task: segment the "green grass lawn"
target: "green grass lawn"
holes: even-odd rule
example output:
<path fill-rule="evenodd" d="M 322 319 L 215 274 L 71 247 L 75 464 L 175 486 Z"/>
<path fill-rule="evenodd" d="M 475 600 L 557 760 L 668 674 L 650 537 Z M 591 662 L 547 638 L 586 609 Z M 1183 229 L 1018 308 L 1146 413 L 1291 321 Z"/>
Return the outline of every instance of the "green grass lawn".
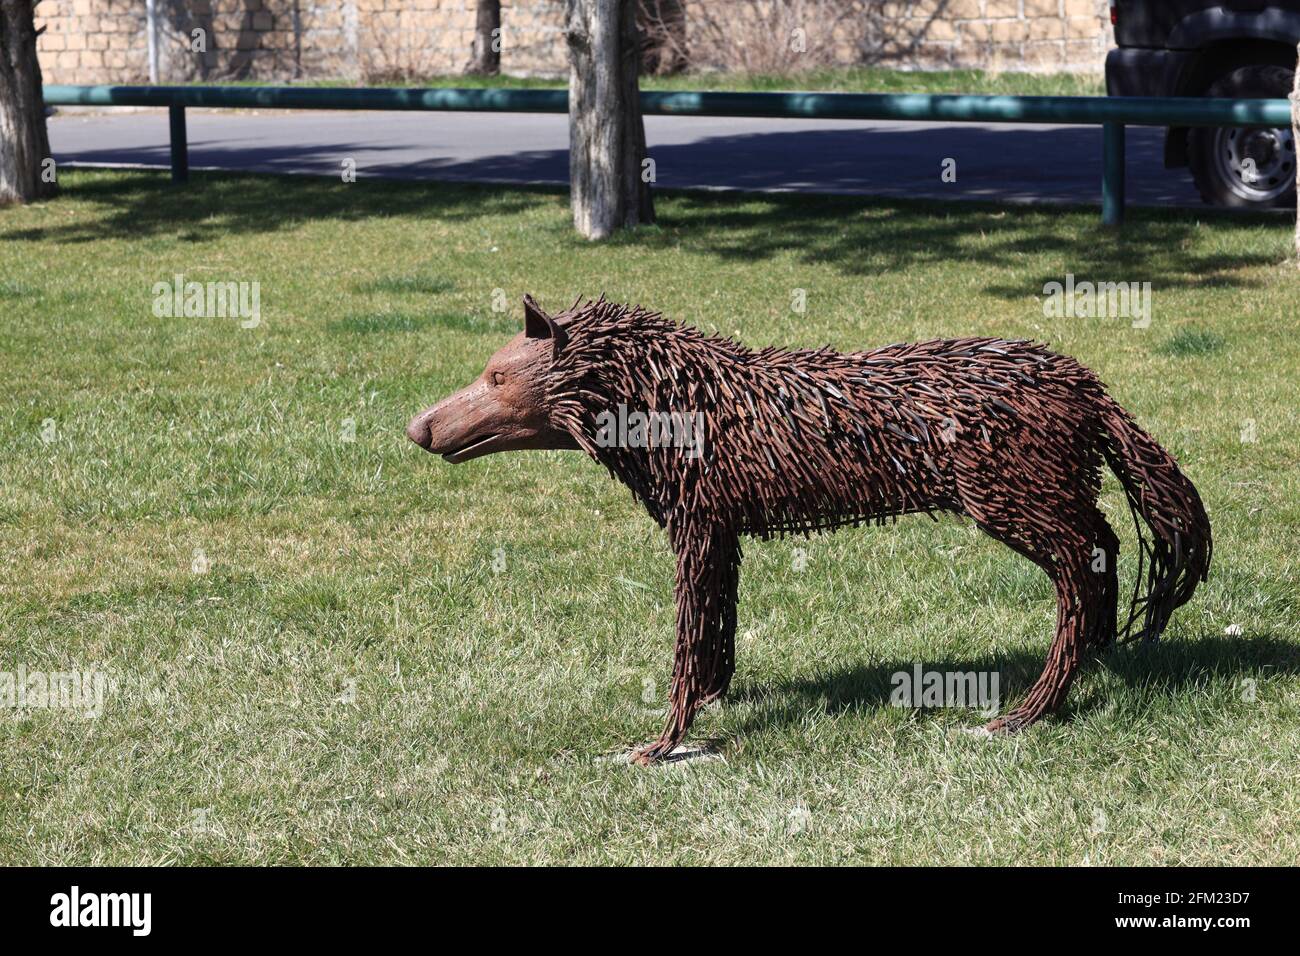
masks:
<path fill-rule="evenodd" d="M 1005 72 L 970 70 L 909 71 L 876 67 L 843 67 L 818 69 L 778 75 L 710 72 L 691 72 L 668 76 L 641 76 L 640 85 L 643 90 L 812 91 L 899 93 L 903 92 L 1029 95 L 1105 95 L 1104 78 L 1098 74 Z M 554 88 L 566 86 L 566 79 L 549 77 L 483 76 L 452 74 L 426 77 L 414 85 L 433 87 L 489 88 Z M 313 80 L 299 85 L 322 86 L 357 86 L 357 80 Z M 250 81 L 245 85 L 285 85 L 278 82 Z M 411 85 L 409 81 L 383 85 Z"/>
<path fill-rule="evenodd" d="M 1122 235 L 1102 230 L 1095 209 L 1032 209 L 808 197 L 660 195 L 660 224 L 602 245 L 576 239 L 562 191 L 204 175 L 178 190 L 156 174 L 72 172 L 56 202 L 0 211 L 0 671 L 102 670 L 112 679 L 99 717 L 61 709 L 0 709 L 0 863 L 1236 863 L 1300 863 L 1300 434 L 1297 430 L 1300 290 L 1288 223 L 1195 212 L 1134 212 Z M 693 739 L 715 741 L 719 757 L 642 770 L 610 757 L 659 733 L 673 637 L 672 559 L 662 535 L 621 486 L 579 453 L 522 453 L 451 466 L 409 444 L 402 431 L 412 413 L 472 379 L 521 321 L 524 292 L 553 308 L 601 291 L 752 343 L 855 348 L 935 336 L 992 335 L 1039 338 L 1093 366 L 1198 484 L 1215 528 L 1213 576 L 1156 647 L 1118 649 L 1090 665 L 1061 715 L 1012 738 L 985 740 L 961 732 L 984 721 L 970 710 L 907 710 L 889 705 L 892 673 L 913 668 L 998 671 L 1004 702 L 1014 702 L 1040 672 L 1055 616 L 1052 591 L 1035 567 L 953 518 L 747 546 L 741 581 L 739 667 L 730 698 L 698 719 Z M 1069 273 L 1080 280 L 1152 282 L 1153 322 L 1044 317 L 1042 286 Z M 236 319 L 154 317 L 152 285 L 174 277 L 260 283 L 261 325 L 245 330 Z M 1121 581 L 1132 581 L 1132 529 L 1115 481 L 1103 502 L 1123 540 Z M 807 290 L 807 314 L 790 311 L 797 289 Z"/>

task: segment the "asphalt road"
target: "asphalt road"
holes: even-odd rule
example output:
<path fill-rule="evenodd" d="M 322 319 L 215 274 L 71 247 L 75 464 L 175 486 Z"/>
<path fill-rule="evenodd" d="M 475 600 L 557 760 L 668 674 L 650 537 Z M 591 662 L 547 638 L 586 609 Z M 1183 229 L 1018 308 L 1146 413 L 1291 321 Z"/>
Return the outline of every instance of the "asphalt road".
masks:
<path fill-rule="evenodd" d="M 1102 134 L 1099 127 L 999 124 L 949 124 L 647 116 L 647 137 L 659 186 L 725 188 L 1028 202 L 1099 203 Z M 344 160 L 355 160 L 357 175 L 456 181 L 567 183 L 567 124 L 564 116 L 543 114 L 324 112 L 216 112 L 188 111 L 191 167 L 340 175 Z M 56 162 L 168 165 L 168 119 L 163 111 L 56 114 L 48 124 Z M 1131 127 L 1128 132 L 1128 201 L 1146 205 L 1201 205 L 1187 171 L 1162 169 L 1162 130 Z M 956 160 L 956 182 L 941 181 L 943 160 Z"/>

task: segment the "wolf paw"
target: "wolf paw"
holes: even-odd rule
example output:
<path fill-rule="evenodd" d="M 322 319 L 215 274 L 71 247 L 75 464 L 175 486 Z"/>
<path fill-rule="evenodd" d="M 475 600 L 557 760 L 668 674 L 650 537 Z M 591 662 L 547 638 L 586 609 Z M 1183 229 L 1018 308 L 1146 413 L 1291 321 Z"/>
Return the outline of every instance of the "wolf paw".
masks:
<path fill-rule="evenodd" d="M 676 746 L 675 742 L 667 742 L 660 740 L 633 749 L 629 758 L 630 762 L 635 765 L 646 767 L 664 760 Z"/>
<path fill-rule="evenodd" d="M 689 761 L 723 759 L 718 742 L 710 741 L 700 745 L 681 744 L 656 741 L 633 750 L 629 756 L 630 762 L 640 766 L 650 766 L 654 764 L 668 764 Z"/>
<path fill-rule="evenodd" d="M 1032 722 L 1012 712 L 1003 716 L 996 717 L 979 729 L 984 731 L 991 736 L 1003 736 L 1017 733 L 1025 728 Z"/>

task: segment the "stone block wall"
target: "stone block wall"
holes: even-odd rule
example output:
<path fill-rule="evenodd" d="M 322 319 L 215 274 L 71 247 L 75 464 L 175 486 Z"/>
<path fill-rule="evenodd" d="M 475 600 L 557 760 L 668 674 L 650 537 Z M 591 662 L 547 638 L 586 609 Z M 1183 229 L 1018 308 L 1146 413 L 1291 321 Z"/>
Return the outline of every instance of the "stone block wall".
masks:
<path fill-rule="evenodd" d="M 769 68 L 796 71 L 803 67 L 868 63 L 914 69 L 973 69 L 1098 72 L 1111 41 L 1106 0 L 716 0 L 688 0 L 686 45 L 693 67 L 707 69 Z M 388 83 L 462 72 L 470 57 L 475 0 L 157 0 L 160 82 L 319 78 Z M 150 79 L 145 0 L 39 0 L 36 21 L 47 29 L 38 42 L 42 69 L 47 83 L 143 83 Z M 563 75 L 567 68 L 563 30 L 564 0 L 502 0 L 502 69 L 513 74 Z"/>

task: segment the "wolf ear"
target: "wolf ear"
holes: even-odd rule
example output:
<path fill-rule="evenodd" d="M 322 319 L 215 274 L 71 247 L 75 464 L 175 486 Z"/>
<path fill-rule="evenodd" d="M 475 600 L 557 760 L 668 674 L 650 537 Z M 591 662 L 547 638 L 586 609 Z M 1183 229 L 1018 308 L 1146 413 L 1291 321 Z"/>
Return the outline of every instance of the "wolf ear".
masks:
<path fill-rule="evenodd" d="M 568 339 L 567 333 L 552 317 L 545 313 L 531 296 L 526 294 L 523 299 L 525 318 L 525 334 L 527 338 L 544 339 L 548 338 L 553 340 L 553 358 L 558 358 Z"/>

